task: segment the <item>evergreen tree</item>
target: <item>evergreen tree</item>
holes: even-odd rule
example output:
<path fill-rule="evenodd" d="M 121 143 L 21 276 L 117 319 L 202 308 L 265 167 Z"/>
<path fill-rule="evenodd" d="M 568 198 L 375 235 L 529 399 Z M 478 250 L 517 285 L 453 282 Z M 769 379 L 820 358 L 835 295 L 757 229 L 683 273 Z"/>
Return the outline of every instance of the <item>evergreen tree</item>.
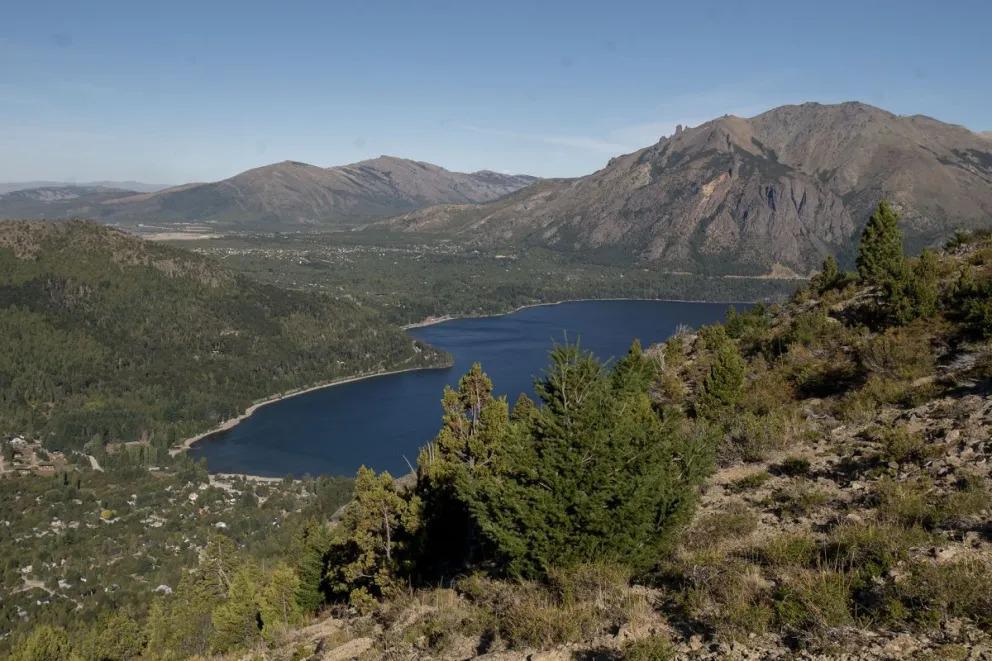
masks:
<path fill-rule="evenodd" d="M 267 641 L 272 642 L 293 626 L 299 624 L 302 619 L 302 615 L 297 599 L 300 587 L 300 579 L 291 567 L 284 563 L 278 563 L 268 575 L 260 596 L 260 615 L 263 623 L 262 634 Z"/>
<path fill-rule="evenodd" d="M 396 589 L 398 576 L 410 570 L 409 544 L 420 526 L 421 508 L 419 496 L 400 491 L 389 473 L 377 474 L 362 465 L 356 477 L 354 498 L 344 513 L 341 523 L 335 531 L 338 536 L 331 548 L 332 557 L 330 578 L 337 591 L 346 594 L 353 605 L 362 610 L 371 609 L 376 598 L 389 594 Z"/>
<path fill-rule="evenodd" d="M 11 661 L 63 661 L 70 658 L 71 648 L 67 634 L 63 629 L 42 624 L 34 628 L 27 637 L 14 647 L 11 657 Z"/>
<path fill-rule="evenodd" d="M 492 395 L 492 382 L 476 362 L 460 380 L 458 390 L 446 387 L 442 398 L 443 420 L 442 429 L 432 443 L 423 449 L 418 457 L 418 476 L 422 481 L 445 482 L 452 478 L 452 471 L 459 467 L 467 467 L 471 472 L 498 471 L 498 467 L 494 465 L 501 436 L 509 419 L 509 411 L 505 398 L 494 399 Z"/>
<path fill-rule="evenodd" d="M 520 393 L 513 406 L 511 417 L 514 421 L 525 421 L 530 419 L 537 412 L 537 408 L 533 400 L 524 393 Z"/>
<path fill-rule="evenodd" d="M 492 383 L 479 364 L 474 364 L 468 373 L 460 379 L 458 391 L 446 387 L 442 400 L 443 426 L 436 438 L 421 451 L 418 460 L 417 493 L 424 506 L 423 526 L 418 540 L 419 554 L 418 569 L 421 574 L 442 574 L 455 571 L 473 561 L 477 538 L 467 510 L 456 494 L 456 484 L 461 481 L 475 479 L 480 476 L 500 474 L 503 470 L 501 450 L 511 423 L 506 399 L 492 397 Z M 521 414 L 526 413 L 526 404 L 522 404 Z"/>
<path fill-rule="evenodd" d="M 627 393 L 646 392 L 658 376 L 660 371 L 660 366 L 658 362 L 645 356 L 639 341 L 635 339 L 628 352 L 617 364 L 612 373 L 612 385 L 615 391 Z"/>
<path fill-rule="evenodd" d="M 201 559 L 199 571 L 184 574 L 174 595 L 161 598 L 153 603 L 146 623 L 147 653 L 154 658 L 176 660 L 207 655 L 210 651 L 211 638 L 213 634 L 212 612 L 227 596 L 227 588 L 219 585 L 217 575 L 208 573 L 209 563 Z"/>
<path fill-rule="evenodd" d="M 695 404 L 696 414 L 704 417 L 713 418 L 725 413 L 736 405 L 743 393 L 745 371 L 746 365 L 735 343 L 728 339 L 717 347 L 714 362 L 703 384 L 702 391 Z"/>
<path fill-rule="evenodd" d="M 296 593 L 296 605 L 305 613 L 314 614 L 325 600 L 326 586 L 326 556 L 330 543 L 330 539 L 323 526 L 311 518 L 294 537 L 291 556 L 294 560 L 294 567 L 298 582 Z"/>
<path fill-rule="evenodd" d="M 250 564 L 243 564 L 231 577 L 227 595 L 223 602 L 214 608 L 211 615 L 213 630 L 210 646 L 213 652 L 223 653 L 241 647 L 248 647 L 260 641 L 263 624 L 259 603 L 260 599 L 260 577 L 257 568 Z"/>
<path fill-rule="evenodd" d="M 828 255 L 823 262 L 819 273 L 815 277 L 812 284 L 816 291 L 822 293 L 834 288 L 840 283 L 842 276 L 836 258 L 832 255 Z"/>
<path fill-rule="evenodd" d="M 520 576 L 544 576 L 551 567 L 600 560 L 616 561 L 642 571 L 658 561 L 672 529 L 690 510 L 696 486 L 707 470 L 711 443 L 687 436 L 661 421 L 647 396 L 646 384 L 655 367 L 636 349 L 609 374 L 592 356 L 572 347 L 555 347 L 550 367 L 536 388 L 543 405 L 533 415 L 510 426 L 500 450 L 504 471 L 500 474 L 485 474 L 458 482 L 458 496 L 467 505 L 497 571 Z"/>
<path fill-rule="evenodd" d="M 937 312 L 939 300 L 939 284 L 938 273 L 939 263 L 936 254 L 930 250 L 924 250 L 919 257 L 913 267 L 912 276 L 908 284 L 909 294 L 913 302 L 915 317 L 929 318 Z"/>
<path fill-rule="evenodd" d="M 145 646 L 146 638 L 141 625 L 125 613 L 117 611 L 106 615 L 99 619 L 89 632 L 77 645 L 76 654 L 83 659 L 95 661 L 120 661 L 140 657 Z"/>
<path fill-rule="evenodd" d="M 902 235 L 898 225 L 898 216 L 886 200 L 881 200 L 870 218 L 862 234 L 857 259 L 857 266 L 859 275 L 863 281 L 871 285 L 884 286 L 888 283 L 905 279 L 905 262 L 902 243 Z"/>

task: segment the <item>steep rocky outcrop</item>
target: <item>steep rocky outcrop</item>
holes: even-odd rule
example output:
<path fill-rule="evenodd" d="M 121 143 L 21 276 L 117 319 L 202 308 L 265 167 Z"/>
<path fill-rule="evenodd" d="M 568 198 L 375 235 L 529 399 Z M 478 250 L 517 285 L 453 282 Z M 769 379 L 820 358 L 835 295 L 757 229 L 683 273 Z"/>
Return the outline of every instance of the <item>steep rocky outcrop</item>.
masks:
<path fill-rule="evenodd" d="M 680 129 L 650 147 L 613 159 L 602 170 L 579 179 L 546 181 L 491 204 L 474 207 L 448 205 L 415 211 L 384 223 L 402 231 L 448 233 L 482 244 L 517 242 L 546 245 L 568 251 L 586 251 L 614 259 L 662 261 L 674 268 L 710 272 L 763 273 L 780 264 L 801 273 L 811 271 L 827 253 L 850 255 L 853 242 L 875 203 L 884 196 L 902 213 L 909 248 L 916 249 L 946 237 L 954 228 L 985 226 L 992 217 L 992 143 L 974 132 L 921 116 L 901 117 L 861 103 L 826 105 L 812 103 L 777 108 L 751 119 L 725 116 L 694 128 Z"/>

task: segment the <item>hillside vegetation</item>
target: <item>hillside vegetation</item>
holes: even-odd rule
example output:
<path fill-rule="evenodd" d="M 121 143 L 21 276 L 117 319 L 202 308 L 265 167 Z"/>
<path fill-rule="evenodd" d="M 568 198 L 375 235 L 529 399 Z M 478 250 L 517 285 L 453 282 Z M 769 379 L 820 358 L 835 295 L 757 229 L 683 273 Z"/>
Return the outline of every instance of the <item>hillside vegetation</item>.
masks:
<path fill-rule="evenodd" d="M 306 562 L 288 570 L 239 561 L 243 552 L 214 544 L 171 595 L 158 597 L 148 620 L 106 621 L 91 629 L 42 627 L 15 643 L 15 658 L 39 658 L 37 650 L 57 650 L 49 659 L 91 654 L 75 640 L 130 641 L 129 653 L 160 659 L 202 654 L 280 658 L 629 658 L 778 658 L 843 654 L 866 658 L 971 658 L 992 652 L 992 530 L 989 460 L 992 426 L 992 238 L 961 234 L 942 252 L 904 258 L 897 216 L 885 203 L 878 205 L 862 237 L 855 273 L 842 272 L 829 257 L 813 282 L 782 306 L 760 306 L 643 351 L 636 343 L 626 357 L 608 368 L 574 347 L 556 347 L 536 388 L 540 401 L 496 399 L 481 365 L 442 395 L 442 429 L 421 453 L 415 474 L 400 480 L 362 468 L 356 479 L 354 500 L 338 515 L 308 529 Z"/>
<path fill-rule="evenodd" d="M 391 368 L 423 366 L 443 360 L 434 350 L 416 344 L 368 308 L 324 295 L 283 290 L 247 279 L 202 256 L 147 242 L 105 227 L 79 222 L 63 224 L 0 222 L 0 362 L 0 433 L 40 436 L 51 449 L 80 449 L 89 444 L 142 440 L 164 446 L 238 414 L 257 398 L 345 376 Z"/>
<path fill-rule="evenodd" d="M 587 298 L 631 298 L 720 301 L 784 300 L 801 280 L 786 273 L 774 278 L 712 277 L 674 272 L 658 266 L 640 268 L 601 263 L 539 247 L 489 251 L 440 240 L 411 243 L 409 237 L 369 232 L 340 233 L 226 236 L 221 238 L 181 242 L 183 246 L 210 257 L 254 279 L 280 287 L 343 294 L 380 311 L 384 318 L 398 324 L 418 323 L 428 318 L 502 314 L 524 305 Z"/>

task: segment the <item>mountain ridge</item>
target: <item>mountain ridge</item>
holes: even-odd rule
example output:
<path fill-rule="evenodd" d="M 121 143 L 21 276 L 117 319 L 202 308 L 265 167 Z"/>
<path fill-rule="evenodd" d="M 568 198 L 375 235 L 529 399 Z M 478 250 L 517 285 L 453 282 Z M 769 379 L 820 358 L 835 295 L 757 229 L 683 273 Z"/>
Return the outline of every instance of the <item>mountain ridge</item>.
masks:
<path fill-rule="evenodd" d="M 108 188 L 138 192 L 154 192 L 171 187 L 165 184 L 153 184 L 135 181 L 125 181 L 103 180 L 83 182 L 77 182 L 53 180 L 34 180 L 32 181 L 7 182 L 0 183 L 0 195 L 21 190 L 44 188 L 90 188 L 95 187 Z"/>
<path fill-rule="evenodd" d="M 342 166 L 324 167 L 288 160 L 253 168 L 217 182 L 190 183 L 152 192 L 100 191 L 88 189 L 77 203 L 70 203 L 71 193 L 67 188 L 59 194 L 61 204 L 52 205 L 50 199 L 35 199 L 33 205 L 28 203 L 31 196 L 23 191 L 0 196 L 0 216 L 36 218 L 66 218 L 80 216 L 120 225 L 154 222 L 177 223 L 206 222 L 238 229 L 254 229 L 291 231 L 301 229 L 327 229 L 364 222 L 443 202 L 476 203 L 491 201 L 532 183 L 536 178 L 525 175 L 507 175 L 485 170 L 473 173 L 453 172 L 429 163 L 388 156 L 380 157 Z"/>
<path fill-rule="evenodd" d="M 938 242 L 957 227 L 982 227 L 992 215 L 992 146 L 975 132 L 920 115 L 900 116 L 856 101 L 832 105 L 813 103 L 778 107 L 748 119 L 727 115 L 691 128 L 680 128 L 651 146 L 611 159 L 603 169 L 577 179 L 547 180 L 492 203 L 471 207 L 448 205 L 417 210 L 383 222 L 378 227 L 417 233 L 447 233 L 481 245 L 522 242 L 634 261 L 663 261 L 675 268 L 701 272 L 766 273 L 778 265 L 808 274 L 827 253 L 850 258 L 854 240 L 878 198 L 889 197 L 903 216 L 910 249 Z"/>

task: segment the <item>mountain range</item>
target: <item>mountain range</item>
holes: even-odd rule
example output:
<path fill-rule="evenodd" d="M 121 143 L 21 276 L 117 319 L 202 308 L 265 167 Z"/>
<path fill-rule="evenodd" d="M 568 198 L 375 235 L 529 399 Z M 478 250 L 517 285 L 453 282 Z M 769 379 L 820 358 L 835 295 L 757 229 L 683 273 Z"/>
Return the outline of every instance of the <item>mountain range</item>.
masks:
<path fill-rule="evenodd" d="M 0 217 L 37 218 L 83 217 L 123 226 L 197 223 L 228 231 L 316 231 L 346 227 L 449 238 L 483 248 L 535 245 L 616 263 L 655 263 L 676 271 L 746 275 L 810 273 L 828 253 L 850 263 L 857 237 L 877 201 L 886 197 L 900 213 L 908 250 L 940 243 L 956 229 L 992 226 L 992 140 L 989 135 L 919 115 L 901 116 L 859 102 L 829 105 L 809 103 L 779 107 L 749 119 L 727 115 L 691 128 L 681 128 L 650 146 L 613 159 L 600 171 L 574 179 L 544 179 L 486 171 L 458 173 L 427 163 L 386 156 L 349 165 L 326 168 L 290 161 L 263 166 L 218 182 L 189 184 L 140 194 L 107 186 L 42 187 L 0 195 Z"/>
<path fill-rule="evenodd" d="M 45 187 L 0 195 L 0 217 L 39 218 L 84 217 L 122 225 L 146 223 L 209 223 L 232 229 L 253 229 L 271 231 L 315 230 L 353 225 L 441 203 L 479 203 L 491 201 L 535 182 L 535 177 L 481 171 L 468 174 L 452 172 L 433 164 L 386 156 L 349 165 L 326 168 L 293 161 L 286 161 L 256 168 L 218 182 L 189 184 L 142 194 L 99 186 Z"/>
<path fill-rule="evenodd" d="M 81 183 L 61 181 L 25 181 L 21 182 L 8 182 L 0 183 L 0 195 L 21 190 L 44 188 L 70 188 L 74 187 L 89 188 L 95 187 L 115 189 L 138 192 L 154 192 L 170 187 L 163 184 L 152 184 L 134 181 L 97 181 Z"/>
<path fill-rule="evenodd" d="M 899 116 L 871 106 L 855 102 L 832 105 L 812 103 L 780 107 L 752 118 L 725 116 L 693 128 L 680 128 L 654 145 L 611 160 L 601 171 L 575 179 L 546 180 L 485 206 L 447 205 L 419 210 L 381 223 L 382 227 L 409 232 L 446 234 L 483 245 L 535 244 L 627 261 L 662 262 L 672 269 L 713 273 L 810 272 L 827 253 L 850 258 L 859 233 L 879 198 L 888 198 L 902 215 L 907 247 L 914 250 L 942 240 L 956 228 L 992 226 L 992 141 L 976 133 L 923 116 Z"/>

